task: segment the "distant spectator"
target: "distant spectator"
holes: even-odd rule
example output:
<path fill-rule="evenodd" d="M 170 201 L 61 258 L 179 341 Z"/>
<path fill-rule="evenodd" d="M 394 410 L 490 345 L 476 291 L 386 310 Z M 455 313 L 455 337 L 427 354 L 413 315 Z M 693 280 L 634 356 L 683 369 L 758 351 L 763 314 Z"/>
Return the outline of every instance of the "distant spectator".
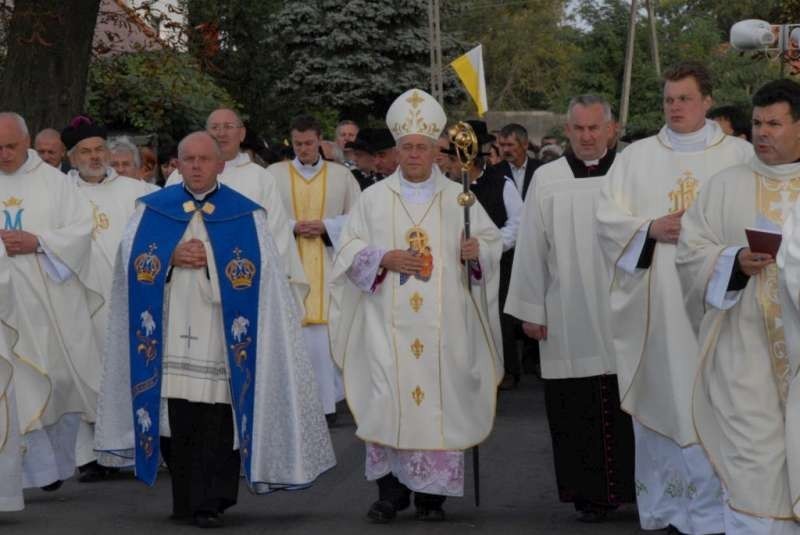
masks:
<path fill-rule="evenodd" d="M 158 161 L 160 173 L 159 185 L 163 185 L 167 179 L 177 167 L 178 162 L 177 147 L 174 143 L 165 143 L 159 146 L 158 155 Z"/>
<path fill-rule="evenodd" d="M 44 161 L 52 166 L 65 172 L 69 170 L 68 164 L 65 170 L 62 166 L 66 151 L 59 132 L 51 128 L 45 128 L 36 135 L 34 142 L 34 148 L 39 155 Z"/>
<path fill-rule="evenodd" d="M 542 147 L 540 151 L 540 160 L 542 165 L 550 162 L 562 156 L 563 150 L 560 145 L 547 144 Z"/>
<path fill-rule="evenodd" d="M 139 178 L 151 184 L 156 184 L 157 180 L 157 158 L 155 153 L 151 147 L 147 146 L 139 147 L 141 162 L 140 173 Z"/>
<path fill-rule="evenodd" d="M 346 144 L 355 140 L 359 130 L 358 124 L 351 120 L 344 120 L 339 122 L 336 128 L 335 135 L 336 133 L 335 139 L 336 143 L 342 150 L 346 150 Z"/>
<path fill-rule="evenodd" d="M 748 114 L 740 108 L 735 106 L 721 106 L 708 111 L 707 118 L 717 122 L 725 134 L 730 135 L 751 141 L 751 123 Z"/>
<path fill-rule="evenodd" d="M 110 165 L 116 170 L 119 175 L 139 179 L 141 168 L 141 157 L 139 149 L 131 139 L 127 136 L 117 136 L 109 140 L 107 145 L 111 156 Z"/>

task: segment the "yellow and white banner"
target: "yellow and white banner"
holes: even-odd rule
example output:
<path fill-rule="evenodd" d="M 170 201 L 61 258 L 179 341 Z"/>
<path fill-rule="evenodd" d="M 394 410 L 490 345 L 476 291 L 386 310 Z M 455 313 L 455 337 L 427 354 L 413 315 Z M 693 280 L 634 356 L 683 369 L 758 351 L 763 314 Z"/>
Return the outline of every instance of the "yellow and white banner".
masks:
<path fill-rule="evenodd" d="M 475 103 L 479 116 L 482 117 L 488 109 L 485 78 L 482 51 L 482 44 L 467 52 L 467 53 L 455 59 L 450 65 L 455 71 L 461 80 L 467 91 Z"/>

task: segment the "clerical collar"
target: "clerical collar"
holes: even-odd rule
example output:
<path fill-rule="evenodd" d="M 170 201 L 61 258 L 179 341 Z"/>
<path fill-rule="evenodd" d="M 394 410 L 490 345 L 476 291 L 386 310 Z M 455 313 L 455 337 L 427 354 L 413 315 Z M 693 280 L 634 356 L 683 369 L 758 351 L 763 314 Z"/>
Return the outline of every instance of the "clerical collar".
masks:
<path fill-rule="evenodd" d="M 245 152 L 239 152 L 234 158 L 225 162 L 225 166 L 224 171 L 228 171 L 230 169 L 243 166 L 251 162 L 249 154 Z"/>
<path fill-rule="evenodd" d="M 296 157 L 292 162 L 295 168 L 305 179 L 309 179 L 315 176 L 321 169 L 324 163 L 323 158 L 319 157 L 317 161 L 313 165 L 308 165 L 304 164 Z"/>
<path fill-rule="evenodd" d="M 757 156 L 753 156 L 750 165 L 753 170 L 762 175 L 779 180 L 785 180 L 797 178 L 800 174 L 800 161 L 776 165 L 768 165 L 760 160 Z"/>
<path fill-rule="evenodd" d="M 403 200 L 411 204 L 424 204 L 430 201 L 436 190 L 436 180 L 434 172 L 425 181 L 419 182 L 412 182 L 405 179 L 402 174 L 402 171 L 398 171 L 398 175 L 400 186 L 400 190 Z"/>
<path fill-rule="evenodd" d="M 215 181 L 215 184 L 208 190 L 202 193 L 198 194 L 193 192 L 187 187 L 184 182 L 183 186 L 186 192 L 193 197 L 196 202 L 202 202 L 214 195 L 219 188 L 219 183 Z"/>
<path fill-rule="evenodd" d="M 714 127 L 719 128 L 716 122 L 706 119 L 703 127 L 696 131 L 686 134 L 678 133 L 666 126 L 666 134 L 672 148 L 677 152 L 699 152 L 711 145 L 718 132 Z"/>
<path fill-rule="evenodd" d="M 586 178 L 603 176 L 607 174 L 616 156 L 616 151 L 611 150 L 607 150 L 599 160 L 580 160 L 571 149 L 568 149 L 564 156 L 575 178 Z"/>

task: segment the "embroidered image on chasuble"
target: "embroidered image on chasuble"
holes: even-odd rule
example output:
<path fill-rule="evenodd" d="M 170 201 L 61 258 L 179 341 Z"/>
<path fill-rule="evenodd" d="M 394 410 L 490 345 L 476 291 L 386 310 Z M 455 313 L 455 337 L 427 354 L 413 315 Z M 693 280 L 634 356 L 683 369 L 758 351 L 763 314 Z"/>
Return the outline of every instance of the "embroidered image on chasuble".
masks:
<path fill-rule="evenodd" d="M 780 284 L 777 264 L 772 264 L 757 275 L 758 301 L 763 313 L 769 348 L 776 383 L 782 404 L 786 403 L 790 383 L 792 379 L 783 325 L 780 297 Z M 800 194 L 800 176 L 784 182 L 756 173 L 757 182 L 756 199 L 758 213 L 779 227 L 783 226 Z"/>
<path fill-rule="evenodd" d="M 296 236 L 297 247 L 306 276 L 310 286 L 310 290 L 305 300 L 306 315 L 303 321 L 304 325 L 313 324 L 327 324 L 327 310 L 326 265 L 327 255 L 326 246 L 321 236 L 316 237 Z M 325 163 L 319 173 L 309 180 L 303 178 L 293 165 L 289 165 L 291 181 L 291 191 L 294 219 L 299 221 L 320 220 L 325 219 L 326 196 L 328 184 L 328 167 Z"/>
<path fill-rule="evenodd" d="M 433 443 L 444 440 L 441 435 L 443 414 L 441 357 L 442 271 L 436 259 L 441 259 L 441 210 L 442 194 L 438 193 L 427 204 L 406 204 L 399 195 L 395 194 L 392 210 L 394 243 L 417 256 L 422 257 L 425 262 L 423 270 L 413 275 L 399 274 L 390 281 L 393 296 L 392 315 L 393 344 L 396 349 L 400 411 L 404 416 L 404 424 L 416 430 L 422 440 Z"/>

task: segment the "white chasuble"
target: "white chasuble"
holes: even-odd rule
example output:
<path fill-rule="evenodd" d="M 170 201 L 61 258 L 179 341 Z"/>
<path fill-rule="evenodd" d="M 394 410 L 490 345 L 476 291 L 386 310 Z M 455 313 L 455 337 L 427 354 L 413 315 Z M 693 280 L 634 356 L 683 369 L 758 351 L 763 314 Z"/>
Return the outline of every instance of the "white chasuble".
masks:
<path fill-rule="evenodd" d="M 548 326 L 548 338 L 540 343 L 542 377 L 548 379 L 578 378 L 615 373 L 616 365 L 611 334 L 608 288 L 610 279 L 596 235 L 595 213 L 601 190 L 607 181 L 606 176 L 576 179 L 566 159 L 562 157 L 537 169 L 527 195 L 514 257 L 514 262 L 505 312 L 522 320 Z"/>
<path fill-rule="evenodd" d="M 253 162 L 247 153 L 241 152 L 234 159 L 225 162 L 225 168 L 218 178 L 219 182 L 228 186 L 266 209 L 269 228 L 283 262 L 283 267 L 301 307 L 308 290 L 304 272 L 298 255 L 292 228 L 278 189 L 276 179 L 264 168 Z M 176 170 L 170 176 L 165 185 L 169 186 L 183 182 L 180 173 Z"/>
<path fill-rule="evenodd" d="M 172 268 L 170 280 L 165 291 L 167 298 L 166 306 L 167 312 L 162 391 L 162 398 L 175 398 L 204 403 L 230 403 L 229 375 L 222 320 L 221 296 L 219 287 L 217 270 L 212 248 L 200 212 L 196 212 L 185 232 L 180 243 L 194 239 L 202 242 L 206 252 L 208 269 Z"/>
<path fill-rule="evenodd" d="M 706 184 L 697 201 L 683 218 L 682 234 L 677 250 L 677 266 L 690 316 L 701 319 L 699 331 L 700 361 L 692 398 L 695 427 L 702 445 L 725 487 L 730 508 L 737 512 L 758 517 L 791 520 L 792 512 L 785 449 L 784 409 L 790 378 L 779 298 L 777 268 L 774 264 L 748 280 L 743 290 L 728 292 L 724 303 L 712 297 L 717 278 L 726 291 L 731 277 L 733 261 L 726 260 L 748 245 L 745 229 L 763 227 L 766 220 L 779 229 L 800 194 L 800 166 L 767 166 L 754 156 L 750 163 L 732 167 L 717 174 Z"/>
<path fill-rule="evenodd" d="M 17 335 L 12 347 L 18 420 L 23 434 L 57 423 L 67 413 L 76 413 L 93 422 L 102 366 L 98 347 L 93 332 L 91 317 L 102 305 L 99 289 L 90 276 L 92 213 L 90 206 L 71 181 L 56 169 L 44 163 L 34 151 L 29 150 L 27 160 L 15 174 L 0 174 L 0 209 L 3 217 L 0 228 L 34 233 L 47 254 L 18 255 L 7 259 L 14 302 L 25 306 L 15 306 L 4 321 Z"/>
<path fill-rule="evenodd" d="M 691 411 L 692 386 L 698 367 L 698 347 L 695 333 L 685 308 L 680 282 L 675 265 L 675 245 L 657 242 L 649 269 L 634 269 L 624 268 L 620 261 L 638 237 L 643 242 L 650 223 L 654 219 L 689 208 L 704 184 L 711 176 L 728 167 L 748 161 L 752 155 L 752 147 L 743 140 L 724 135 L 718 127 L 713 127 L 716 133 L 708 140 L 705 150 L 682 152 L 674 150 L 664 127 L 658 135 L 637 142 L 626 148 L 615 161 L 598 207 L 598 237 L 612 276 L 610 295 L 611 322 L 622 408 L 636 418 L 645 427 L 669 438 L 683 447 L 697 442 Z"/>
<path fill-rule="evenodd" d="M 71 170 L 68 176 L 88 200 L 92 211 L 94 225 L 92 233 L 92 256 L 89 269 L 91 279 L 98 285 L 106 305 L 110 298 L 113 269 L 117 251 L 124 230 L 136 207 L 136 199 L 160 189 L 153 184 L 120 175 L 112 168 L 108 168 L 106 178 L 100 183 L 91 183 L 81 179 L 76 169 Z M 102 349 L 105 343 L 108 313 L 108 306 L 103 306 L 93 317 L 98 346 Z"/>
<path fill-rule="evenodd" d="M 331 347 L 337 364 L 343 369 L 348 402 L 358 426 L 357 435 L 364 441 L 403 450 L 461 450 L 483 441 L 491 430 L 494 420 L 496 388 L 503 369 L 502 355 L 497 348 L 500 339 L 497 297 L 502 235 L 478 203 L 471 208 L 472 234 L 480 243 L 480 279 L 474 282 L 470 294 L 466 287 L 465 269 L 460 260 L 460 239 L 463 226 L 463 209 L 456 201 L 461 188 L 434 168 L 432 179 L 436 188 L 428 202 L 417 204 L 406 202 L 402 197 L 400 171 L 364 191 L 344 227 L 332 278 L 330 316 Z M 385 251 L 396 249 L 414 251 L 424 259 L 424 269 L 412 277 L 389 271 L 370 293 L 357 288 L 347 274 L 362 252 L 369 249 Z"/>
<path fill-rule="evenodd" d="M 10 271 L 8 265 L 9 260 L 2 242 L 0 240 L 0 512 L 24 509 L 22 467 L 22 446 L 18 421 L 13 380 L 13 356 L 11 348 L 15 335 L 5 322 L 11 313 L 11 309 L 14 305 L 10 285 Z"/>

